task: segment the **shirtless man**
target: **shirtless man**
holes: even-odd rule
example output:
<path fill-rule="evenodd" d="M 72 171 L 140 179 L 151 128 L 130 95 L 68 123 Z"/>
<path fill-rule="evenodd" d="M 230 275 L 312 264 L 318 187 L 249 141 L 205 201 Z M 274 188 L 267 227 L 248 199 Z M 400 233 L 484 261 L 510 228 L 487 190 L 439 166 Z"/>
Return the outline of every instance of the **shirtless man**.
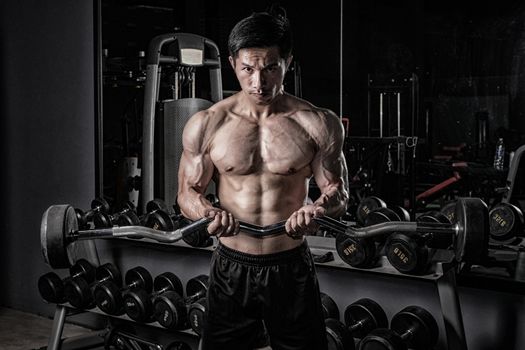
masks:
<path fill-rule="evenodd" d="M 315 268 L 304 235 L 317 228 L 313 218 L 325 215 L 337 217 L 344 213 L 348 197 L 346 164 L 342 150 L 344 132 L 339 119 L 332 111 L 320 109 L 283 91 L 283 79 L 292 59 L 291 51 L 292 41 L 288 20 L 283 16 L 255 13 L 239 22 L 229 35 L 229 59 L 241 87 L 241 91 L 194 115 L 188 122 L 183 133 L 183 153 L 180 164 L 178 202 L 183 214 L 190 219 L 214 218 L 208 227 L 209 234 L 218 236 L 219 244 L 212 257 L 206 317 L 202 341 L 202 349 L 252 349 L 257 346 L 262 329 L 267 333 L 273 350 L 284 349 L 319 350 L 326 349 L 326 335 Z M 253 236 L 239 229 L 239 221 L 262 226 L 286 221 L 282 233 L 262 238 Z M 215 208 L 206 199 L 204 193 L 212 177 L 216 182 L 221 208 Z M 314 203 L 307 203 L 309 179 L 313 176 L 322 194 Z"/>

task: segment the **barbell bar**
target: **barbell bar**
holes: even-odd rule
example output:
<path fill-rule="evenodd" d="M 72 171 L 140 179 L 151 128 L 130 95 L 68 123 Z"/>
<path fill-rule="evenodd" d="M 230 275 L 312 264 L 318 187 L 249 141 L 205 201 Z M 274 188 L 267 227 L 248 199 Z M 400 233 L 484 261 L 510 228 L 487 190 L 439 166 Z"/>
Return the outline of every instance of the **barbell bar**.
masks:
<path fill-rule="evenodd" d="M 420 222 L 388 222 L 365 227 L 353 227 L 348 224 L 326 216 L 314 219 L 319 225 L 330 229 L 337 233 L 358 238 L 366 238 L 401 232 L 408 234 L 422 234 L 445 235 L 449 236 L 458 262 L 478 263 L 483 261 L 488 249 L 489 227 L 489 218 L 487 206 L 480 198 L 460 197 L 456 203 L 455 223 L 451 224 Z M 147 238 L 166 243 L 174 243 L 189 235 L 199 233 L 211 220 L 207 218 L 202 218 L 182 228 L 172 231 L 162 231 L 142 226 L 115 226 L 111 228 L 79 230 L 77 218 L 73 207 L 69 205 L 53 205 L 44 212 L 41 225 L 41 242 L 42 252 L 45 260 L 52 268 L 66 268 L 70 266 L 70 261 L 67 248 L 73 241 L 116 237 Z M 253 236 L 262 237 L 278 234 L 284 231 L 285 220 L 271 225 L 261 226 L 240 222 L 239 224 L 242 231 Z"/>

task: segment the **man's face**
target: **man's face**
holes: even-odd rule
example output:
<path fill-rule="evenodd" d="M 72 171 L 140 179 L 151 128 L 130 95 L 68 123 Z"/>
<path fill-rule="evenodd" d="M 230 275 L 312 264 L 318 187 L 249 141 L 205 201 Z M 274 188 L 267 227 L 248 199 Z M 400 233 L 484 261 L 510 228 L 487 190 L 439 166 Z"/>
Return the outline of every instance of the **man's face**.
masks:
<path fill-rule="evenodd" d="M 243 92 L 253 101 L 257 104 L 262 105 L 270 104 L 275 97 L 282 91 L 282 86 L 287 67 L 291 60 L 291 56 L 287 61 L 279 55 L 279 50 L 277 46 L 265 48 L 249 48 L 241 49 L 236 57 L 229 57 L 230 62 L 234 70 Z"/>

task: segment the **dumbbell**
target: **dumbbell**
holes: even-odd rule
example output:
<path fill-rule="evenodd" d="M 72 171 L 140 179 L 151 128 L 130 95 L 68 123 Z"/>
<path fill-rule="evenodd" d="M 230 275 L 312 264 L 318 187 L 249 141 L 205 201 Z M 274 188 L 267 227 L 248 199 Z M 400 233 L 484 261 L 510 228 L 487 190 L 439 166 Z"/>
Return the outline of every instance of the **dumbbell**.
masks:
<path fill-rule="evenodd" d="M 510 203 L 501 202 L 495 205 L 489 212 L 490 235 L 491 239 L 499 242 L 510 243 L 517 238 L 524 235 L 524 216 L 522 210 L 518 207 Z"/>
<path fill-rule="evenodd" d="M 171 291 L 179 294 L 180 296 L 183 292 L 183 287 L 181 281 L 174 273 L 168 272 L 164 272 L 155 278 L 154 283 L 154 292 L 150 294 L 143 289 L 136 289 L 126 292 L 123 297 L 124 301 L 124 306 L 126 314 L 132 319 L 138 322 L 145 322 L 149 323 L 154 321 L 154 303 L 156 298 L 161 296 L 165 293 Z"/>
<path fill-rule="evenodd" d="M 96 285 L 108 281 L 112 281 L 119 286 L 123 285 L 120 271 L 112 263 L 106 263 L 96 268 L 95 279 L 91 284 L 85 278 L 80 276 L 72 278 L 65 282 L 64 287 L 64 291 L 65 299 L 73 306 L 80 309 L 88 309 L 94 307 L 93 291 Z"/>
<path fill-rule="evenodd" d="M 416 275 L 425 273 L 428 269 L 436 248 L 448 248 L 450 241 L 445 239 L 440 241 L 440 235 L 436 236 L 431 233 L 410 236 L 404 233 L 393 233 L 387 239 L 385 245 L 385 255 L 392 266 L 398 271 L 403 273 Z M 447 216 L 439 211 L 430 211 L 419 215 L 416 221 L 420 223 L 434 223 L 451 224 Z"/>
<path fill-rule="evenodd" d="M 380 208 L 387 208 L 387 203 L 380 198 L 376 196 L 369 196 L 362 199 L 357 206 L 356 215 L 357 222 L 360 226 L 364 226 L 366 218 L 370 212 Z"/>
<path fill-rule="evenodd" d="M 454 201 L 450 201 L 441 207 L 440 212 L 446 216 L 449 220 L 452 223 L 456 221 L 455 218 L 455 214 L 456 202 Z"/>
<path fill-rule="evenodd" d="M 361 268 L 367 268 L 375 266 L 379 259 L 385 239 L 363 238 L 351 237 L 340 234 L 336 236 L 336 248 L 338 253 L 342 260 L 352 267 Z M 367 212 L 366 218 L 363 219 L 365 227 L 387 222 L 396 221 L 402 221 L 398 214 L 392 209 L 384 207 L 379 207 Z M 407 215 L 403 215 L 404 220 Z"/>
<path fill-rule="evenodd" d="M 125 275 L 125 285 L 121 287 L 116 283 L 110 280 L 104 282 L 96 285 L 93 292 L 93 295 L 95 302 L 99 309 L 108 314 L 113 315 L 122 315 L 124 312 L 124 302 L 123 293 L 136 289 L 143 289 L 149 293 L 151 292 L 153 283 L 151 275 L 146 269 L 140 266 L 134 268 L 127 271 Z"/>
<path fill-rule="evenodd" d="M 382 307 L 376 302 L 368 298 L 364 298 L 356 301 L 348 306 L 345 310 L 344 318 L 346 319 L 344 324 L 337 319 L 329 318 L 325 320 L 325 324 L 326 328 L 328 345 L 328 350 L 351 350 L 355 349 L 355 343 L 354 339 L 361 339 L 373 330 L 379 327 L 388 328 L 388 319 Z"/>
<path fill-rule="evenodd" d="M 203 330 L 204 320 L 206 312 L 206 297 L 204 297 L 199 299 L 190 305 L 188 311 L 188 321 L 190 325 L 192 330 L 199 336 L 201 336 Z"/>
<path fill-rule="evenodd" d="M 123 206 L 119 212 L 111 214 L 107 212 L 98 212 L 93 215 L 93 223 L 95 228 L 100 228 L 111 227 L 117 225 L 119 217 L 129 212 L 134 212 L 135 208 L 131 202 L 126 202 Z"/>
<path fill-rule="evenodd" d="M 321 303 L 323 312 L 324 319 L 332 318 L 335 319 L 339 319 L 340 315 L 339 309 L 337 305 L 333 299 L 327 294 L 323 292 L 320 292 Z"/>
<path fill-rule="evenodd" d="M 64 287 L 64 282 L 69 279 L 82 276 L 88 281 L 93 281 L 95 278 L 95 269 L 91 263 L 84 259 L 78 259 L 69 269 L 70 275 L 64 279 L 61 279 L 56 273 L 52 272 L 47 273 L 41 276 L 38 281 L 38 287 L 41 297 L 46 301 L 52 303 L 61 303 L 65 302 Z"/>
<path fill-rule="evenodd" d="M 168 231 L 172 231 L 174 228 L 173 220 L 170 216 L 168 207 L 163 200 L 159 199 L 150 200 L 146 205 L 146 212 L 144 215 L 138 216 L 135 210 L 126 212 L 119 216 L 117 223 L 120 226 L 130 226 L 141 225 L 159 230 Z"/>
<path fill-rule="evenodd" d="M 426 310 L 418 306 L 408 306 L 392 317 L 390 329 L 381 327 L 372 331 L 360 341 L 359 350 L 379 350 L 383 349 L 390 350 L 405 350 L 409 349 L 420 350 L 427 350 L 432 349 L 436 345 L 439 333 L 437 323 L 433 316 Z"/>
<path fill-rule="evenodd" d="M 206 310 L 206 299 L 207 298 L 203 297 L 193 302 L 189 307 L 188 314 L 188 319 L 190 323 L 192 330 L 200 336 L 202 333 L 202 327 Z M 324 319 L 339 319 L 339 310 L 335 301 L 327 294 L 322 292 L 320 293 L 323 312 Z"/>
<path fill-rule="evenodd" d="M 88 223 L 95 213 L 102 212 L 108 212 L 110 208 L 109 203 L 105 199 L 101 198 L 95 198 L 91 203 L 91 209 L 85 212 L 78 208 L 74 208 L 78 222 L 78 225 L 80 229 L 88 228 Z"/>
<path fill-rule="evenodd" d="M 182 294 L 175 291 L 169 291 L 158 296 L 154 302 L 154 317 L 163 327 L 171 329 L 178 329 L 185 328 L 189 319 L 191 327 L 198 335 L 202 327 L 202 322 L 205 309 L 205 298 L 208 288 L 208 281 L 209 279 L 207 275 L 199 275 L 187 281 L 186 288 L 186 298 L 182 298 Z"/>

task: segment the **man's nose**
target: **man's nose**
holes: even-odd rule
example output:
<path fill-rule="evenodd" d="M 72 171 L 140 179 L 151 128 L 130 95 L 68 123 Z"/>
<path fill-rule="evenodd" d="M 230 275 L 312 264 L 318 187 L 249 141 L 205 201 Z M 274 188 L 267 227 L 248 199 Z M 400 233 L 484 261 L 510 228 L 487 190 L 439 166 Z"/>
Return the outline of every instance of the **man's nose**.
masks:
<path fill-rule="evenodd" d="M 252 76 L 252 86 L 253 88 L 258 90 L 262 88 L 264 85 L 265 80 L 263 75 L 262 72 L 258 71 L 256 71 Z"/>

